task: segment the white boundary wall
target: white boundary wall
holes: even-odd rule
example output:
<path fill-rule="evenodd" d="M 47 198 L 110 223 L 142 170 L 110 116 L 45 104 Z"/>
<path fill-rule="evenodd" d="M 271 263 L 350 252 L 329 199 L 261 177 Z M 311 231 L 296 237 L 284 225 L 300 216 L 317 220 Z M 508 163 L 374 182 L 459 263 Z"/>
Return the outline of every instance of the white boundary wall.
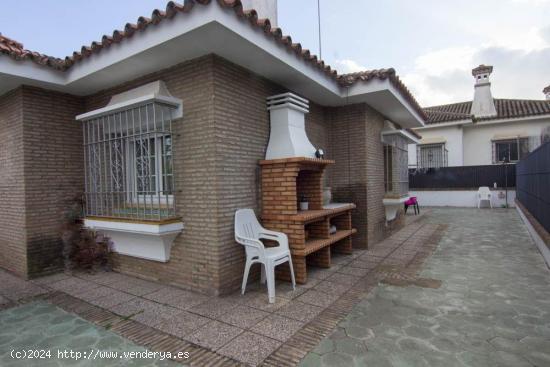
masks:
<path fill-rule="evenodd" d="M 458 207 L 477 207 L 477 190 L 420 190 L 416 191 L 410 190 L 409 195 L 418 197 L 419 206 L 433 206 L 437 207 L 441 206 Z M 505 203 L 505 189 L 491 189 L 492 197 L 492 204 L 494 208 L 501 208 Z M 508 189 L 508 203 L 509 207 L 515 207 L 515 203 L 516 191 Z M 487 204 L 482 203 L 483 206 L 487 206 Z"/>

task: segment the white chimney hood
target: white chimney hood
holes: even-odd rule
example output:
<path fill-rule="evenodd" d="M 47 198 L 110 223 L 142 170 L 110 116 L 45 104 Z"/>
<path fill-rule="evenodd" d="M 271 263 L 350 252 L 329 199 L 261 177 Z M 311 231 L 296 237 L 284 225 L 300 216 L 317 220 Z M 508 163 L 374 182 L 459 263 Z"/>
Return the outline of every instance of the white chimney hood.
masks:
<path fill-rule="evenodd" d="M 267 107 L 270 112 L 271 129 L 269 142 L 266 154 L 266 159 L 277 159 L 297 157 L 315 158 L 316 148 L 312 145 L 307 136 L 305 129 L 305 114 L 309 112 L 309 101 L 292 93 L 285 93 L 276 95 L 267 98 Z"/>

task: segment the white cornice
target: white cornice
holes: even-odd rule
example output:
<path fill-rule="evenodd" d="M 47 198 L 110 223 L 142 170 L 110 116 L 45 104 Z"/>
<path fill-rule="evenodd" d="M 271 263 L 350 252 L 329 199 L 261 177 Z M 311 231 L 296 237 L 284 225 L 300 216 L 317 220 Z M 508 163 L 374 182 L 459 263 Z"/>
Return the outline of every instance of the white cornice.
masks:
<path fill-rule="evenodd" d="M 424 130 L 438 128 L 444 127 L 459 126 L 474 124 L 473 123 L 471 119 L 463 119 L 465 120 L 460 120 L 448 122 L 440 123 L 426 124 L 422 127 L 414 128 L 414 130 Z"/>

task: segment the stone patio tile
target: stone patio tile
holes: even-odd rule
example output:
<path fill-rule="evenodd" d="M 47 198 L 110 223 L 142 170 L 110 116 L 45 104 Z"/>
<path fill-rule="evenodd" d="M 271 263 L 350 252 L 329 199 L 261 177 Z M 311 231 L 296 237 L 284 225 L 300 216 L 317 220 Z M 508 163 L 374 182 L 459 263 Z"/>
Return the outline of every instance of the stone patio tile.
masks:
<path fill-rule="evenodd" d="M 315 290 L 310 290 L 305 293 L 297 298 L 296 300 L 309 304 L 320 307 L 325 308 L 332 304 L 337 298 L 338 300 L 338 295 L 325 293 Z"/>
<path fill-rule="evenodd" d="M 328 280 L 325 280 L 318 284 L 314 289 L 321 292 L 332 295 L 336 295 L 338 296 L 343 294 L 348 290 L 351 288 L 352 284 L 344 284 L 332 282 Z"/>
<path fill-rule="evenodd" d="M 173 316 L 168 318 L 164 320 L 160 323 L 155 326 L 158 329 L 164 332 L 174 335 L 183 339 L 190 335 L 193 332 L 198 329 L 212 320 L 186 311 L 182 311 Z"/>
<path fill-rule="evenodd" d="M 108 295 L 88 301 L 90 303 L 102 308 L 110 309 L 117 305 L 127 302 L 135 298 L 135 296 L 122 292 L 117 290 L 111 289 L 111 293 Z"/>
<path fill-rule="evenodd" d="M 336 265 L 342 265 L 346 264 L 350 262 L 354 259 L 351 255 L 338 254 L 334 254 L 331 258 L 331 263 L 333 266 Z"/>
<path fill-rule="evenodd" d="M 94 282 L 100 284 L 104 285 L 108 285 L 117 282 L 130 281 L 135 278 L 133 278 L 127 275 L 122 274 L 112 271 L 99 271 L 91 273 L 79 273 L 74 275 L 82 279 Z"/>
<path fill-rule="evenodd" d="M 393 257 L 387 257 L 382 263 L 382 265 L 393 265 L 402 266 L 406 265 L 408 261 L 407 261 L 404 259 L 397 258 Z"/>
<path fill-rule="evenodd" d="M 302 328 L 304 324 L 303 322 L 281 316 L 276 314 L 272 314 L 259 322 L 250 329 L 250 331 L 284 342 L 294 335 L 295 332 Z"/>
<path fill-rule="evenodd" d="M 211 297 L 197 293 L 172 287 L 166 287 L 145 295 L 143 297 L 157 302 L 166 304 L 185 310 L 189 310 L 198 305 L 206 302 L 212 299 Z"/>
<path fill-rule="evenodd" d="M 281 342 L 256 334 L 249 332 L 245 332 L 239 336 L 224 347 L 218 351 L 219 353 L 244 363 L 254 366 L 258 365 L 281 345 Z"/>
<path fill-rule="evenodd" d="M 49 287 L 62 292 L 72 295 L 76 295 L 81 293 L 87 290 L 91 290 L 100 286 L 99 284 L 91 282 L 75 277 L 64 279 L 57 282 L 51 284 Z"/>
<path fill-rule="evenodd" d="M 56 274 L 50 275 L 38 278 L 31 280 L 31 283 L 41 286 L 47 286 L 55 282 L 66 279 L 70 277 L 68 274 L 62 273 L 58 273 Z"/>
<path fill-rule="evenodd" d="M 275 312 L 276 314 L 304 322 L 308 322 L 312 320 L 323 310 L 323 308 L 295 300 L 280 308 L 280 309 Z"/>
<path fill-rule="evenodd" d="M 159 290 L 165 287 L 158 283 L 151 282 L 139 279 L 133 278 L 128 281 L 125 280 L 119 281 L 109 284 L 110 287 L 132 294 L 138 296 L 143 296 L 154 292 Z"/>
<path fill-rule="evenodd" d="M 269 303 L 268 298 L 267 291 L 260 293 L 254 293 L 252 294 L 241 302 L 240 303 L 244 305 L 264 311 L 269 312 L 273 312 L 284 306 L 286 304 L 290 302 L 290 300 L 286 298 L 276 295 L 275 303 Z"/>
<path fill-rule="evenodd" d="M 118 292 L 118 291 L 108 287 L 103 286 L 99 286 L 92 289 L 84 289 L 79 292 L 74 293 L 73 296 L 75 297 L 89 302 L 96 299 L 111 295 L 114 292 Z"/>
<path fill-rule="evenodd" d="M 217 350 L 235 338 L 244 331 L 237 327 L 214 320 L 201 327 L 196 331 L 188 336 L 186 340 L 201 346 L 215 350 Z"/>
<path fill-rule="evenodd" d="M 218 317 L 218 320 L 239 327 L 243 329 L 247 329 L 254 325 L 269 315 L 269 313 L 258 309 L 240 305 L 230 310 L 231 311 L 227 313 Z"/>
<path fill-rule="evenodd" d="M 349 264 L 350 267 L 354 267 L 361 268 L 369 270 L 376 268 L 376 266 L 382 262 L 382 259 L 378 259 L 374 261 L 370 258 L 367 259 L 360 257 Z"/>
<path fill-rule="evenodd" d="M 219 298 L 210 300 L 195 306 L 189 309 L 189 311 L 212 319 L 215 319 L 229 312 L 238 305 L 238 303 Z"/>
<path fill-rule="evenodd" d="M 151 311 L 159 310 L 163 305 L 141 298 L 137 297 L 126 302 L 122 303 L 109 307 L 109 310 L 119 315 L 128 316 L 146 311 L 146 310 Z"/>
<path fill-rule="evenodd" d="M 300 288 L 309 289 L 313 288 L 319 283 L 323 280 L 315 278 L 308 277 L 307 282 L 304 284 L 300 284 L 299 286 Z M 330 275 L 330 274 L 328 275 L 329 277 Z M 344 268 L 343 266 L 342 268 Z M 332 274 L 334 273 L 330 273 Z"/>
<path fill-rule="evenodd" d="M 323 280 L 329 277 L 330 276 L 339 269 L 341 268 L 341 266 L 335 265 L 334 265 L 329 268 L 308 267 L 308 273 L 307 271 L 308 279 L 314 279 Z"/>
<path fill-rule="evenodd" d="M 297 297 L 307 291 L 307 288 L 302 287 L 302 286 L 297 284 L 295 289 L 293 289 L 292 284 L 289 282 L 278 282 L 276 286 L 276 297 L 283 297 L 291 300 Z M 267 288 L 265 291 L 267 292 Z"/>
<path fill-rule="evenodd" d="M 345 274 L 343 274 L 339 272 L 337 272 L 325 280 L 335 283 L 337 283 L 351 285 L 355 284 L 360 278 L 360 276 L 356 276 Z M 358 269 L 360 268 L 355 268 Z"/>
<path fill-rule="evenodd" d="M 383 259 L 387 257 L 387 255 L 376 255 L 371 253 L 367 253 L 358 258 L 359 259 L 368 262 L 372 262 L 377 263 L 383 261 Z"/>
<path fill-rule="evenodd" d="M 363 256 L 368 256 L 385 257 L 394 251 L 397 246 L 395 245 L 397 244 L 391 244 L 382 242 L 375 246 L 373 249 L 369 249 Z"/>
<path fill-rule="evenodd" d="M 345 266 L 338 270 L 338 273 L 349 275 L 352 275 L 358 277 L 362 277 L 366 275 L 369 271 L 369 269 L 356 267 L 350 266 Z"/>
<path fill-rule="evenodd" d="M 146 325 L 153 327 L 157 327 L 164 322 L 169 319 L 180 314 L 185 311 L 168 306 L 160 304 L 153 309 L 144 309 L 143 312 L 140 312 L 133 316 L 132 315 L 132 319 Z"/>

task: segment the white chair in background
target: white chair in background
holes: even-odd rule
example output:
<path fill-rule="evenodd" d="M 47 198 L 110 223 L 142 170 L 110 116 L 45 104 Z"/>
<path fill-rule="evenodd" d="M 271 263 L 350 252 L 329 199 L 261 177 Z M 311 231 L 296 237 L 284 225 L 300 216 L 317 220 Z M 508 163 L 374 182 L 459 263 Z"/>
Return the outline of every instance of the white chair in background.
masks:
<path fill-rule="evenodd" d="M 490 187 L 483 186 L 485 187 L 479 187 L 477 195 L 478 203 L 478 208 L 482 207 L 481 206 L 481 202 L 484 201 L 488 201 L 491 208 L 492 208 L 491 192 L 489 188 Z"/>
<path fill-rule="evenodd" d="M 262 227 L 258 221 L 252 209 L 238 209 L 235 215 L 235 241 L 245 246 L 246 256 L 246 261 L 242 285 L 242 295 L 245 291 L 249 272 L 251 266 L 256 263 L 260 263 L 262 268 L 261 280 L 263 284 L 267 277 L 267 282 L 269 303 L 275 303 L 275 267 L 286 262 L 290 263 L 289 264 L 293 288 L 295 289 L 295 281 L 294 274 L 288 242 L 287 234 L 268 230 Z M 280 244 L 276 247 L 265 247 L 261 240 L 264 239 L 275 241 Z"/>

